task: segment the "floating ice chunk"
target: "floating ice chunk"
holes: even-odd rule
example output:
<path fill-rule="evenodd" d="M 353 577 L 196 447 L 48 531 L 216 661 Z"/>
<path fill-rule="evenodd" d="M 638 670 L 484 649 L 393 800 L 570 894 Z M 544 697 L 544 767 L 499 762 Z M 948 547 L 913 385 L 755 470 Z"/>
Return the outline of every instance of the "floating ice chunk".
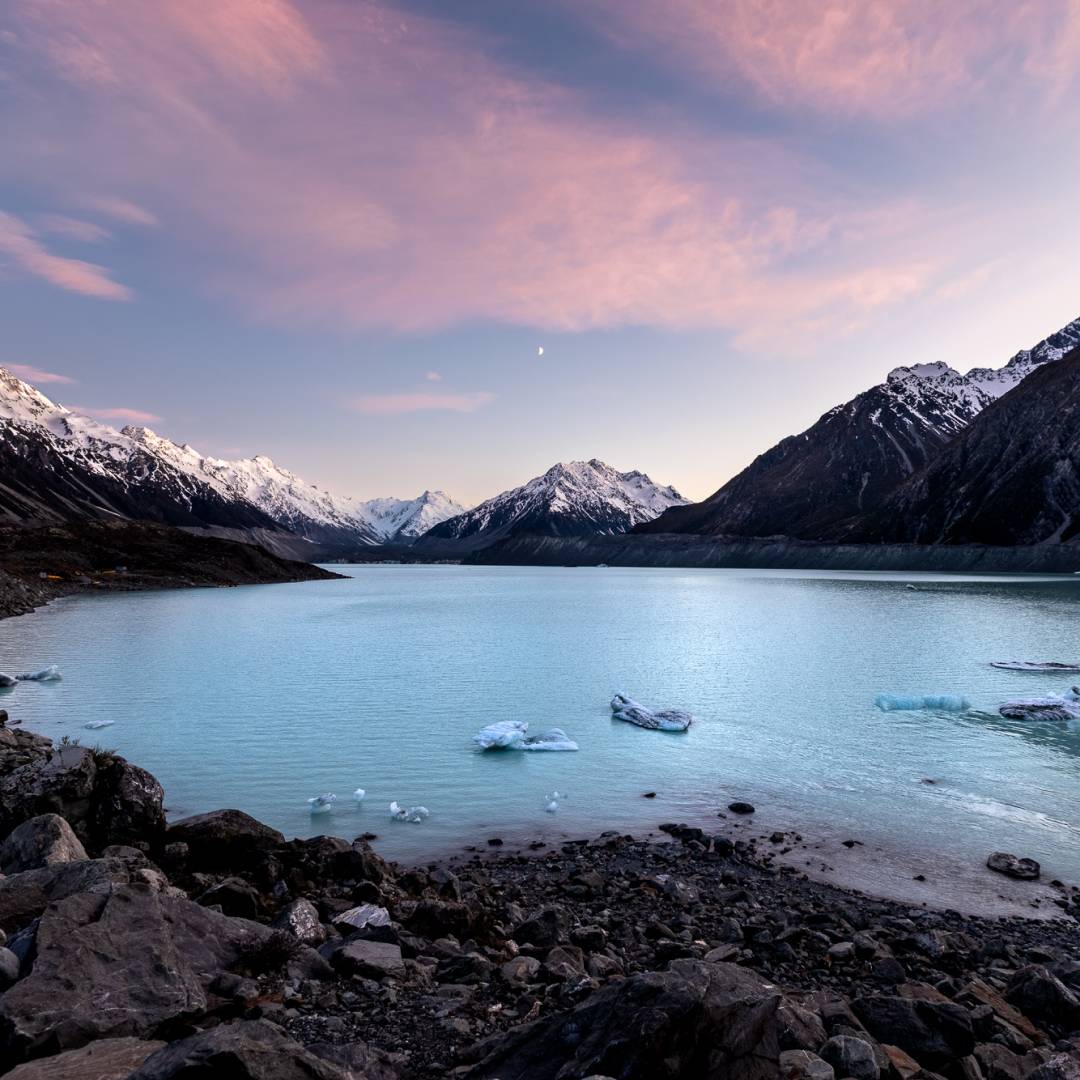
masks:
<path fill-rule="evenodd" d="M 40 682 L 57 681 L 61 680 L 61 674 L 59 668 L 55 664 L 33 673 L 21 674 L 15 677 L 20 681 L 33 681 Z"/>
<path fill-rule="evenodd" d="M 665 710 L 652 710 L 618 692 L 612 700 L 611 705 L 614 718 L 628 722 L 647 729 L 671 731 L 686 731 L 692 722 L 692 716 L 685 711 L 673 709 Z"/>
<path fill-rule="evenodd" d="M 887 694 L 879 694 L 874 701 L 875 706 L 883 711 L 938 711 L 961 712 L 970 709 L 970 704 L 965 697 L 957 695 L 915 695 L 911 696 Z"/>
<path fill-rule="evenodd" d="M 1063 695 L 1049 695 L 1013 700 L 1005 703 L 999 709 L 1000 714 L 1007 718 L 1029 721 L 1040 721 L 1063 722 L 1080 719 L 1080 687 L 1073 687 Z"/>
<path fill-rule="evenodd" d="M 353 798 L 356 803 L 360 803 L 364 800 L 366 793 L 365 789 L 361 788 L 356 788 L 353 793 Z"/>
<path fill-rule="evenodd" d="M 488 725 L 472 737 L 473 742 L 483 750 L 511 748 L 518 746 L 527 734 L 528 728 L 528 723 L 523 721 L 505 720 Z"/>
<path fill-rule="evenodd" d="M 559 804 L 557 800 L 549 800 L 545 806 L 546 813 L 556 813 L 559 808 Z"/>
<path fill-rule="evenodd" d="M 12 687 L 16 685 L 19 680 L 17 677 L 6 674 L 7 673 L 0 672 L 0 687 Z"/>
<path fill-rule="evenodd" d="M 570 738 L 564 730 L 559 728 L 553 728 L 546 732 L 526 738 L 519 744 L 518 748 L 524 751 L 575 751 L 579 750 L 578 744 Z"/>
<path fill-rule="evenodd" d="M 103 719 L 88 722 L 83 725 L 84 729 L 96 730 L 110 726 L 111 726 L 116 722 L 112 720 Z"/>
<path fill-rule="evenodd" d="M 430 816 L 430 811 L 425 806 L 403 807 L 396 801 L 392 801 L 389 808 L 391 819 L 413 823 L 419 823 Z"/>
<path fill-rule="evenodd" d="M 566 796 L 561 794 L 557 790 L 545 796 L 545 811 L 549 813 L 555 813 L 559 810 L 560 800 Z"/>
<path fill-rule="evenodd" d="M 330 793 L 326 793 L 308 799 L 311 815 L 329 813 L 333 805 L 337 799 L 336 794 Z"/>
<path fill-rule="evenodd" d="M 1038 662 L 1010 660 L 990 662 L 990 666 L 998 669 L 1042 673 L 1075 673 L 1080 672 L 1080 663 L 1056 662 L 1052 661 Z"/>

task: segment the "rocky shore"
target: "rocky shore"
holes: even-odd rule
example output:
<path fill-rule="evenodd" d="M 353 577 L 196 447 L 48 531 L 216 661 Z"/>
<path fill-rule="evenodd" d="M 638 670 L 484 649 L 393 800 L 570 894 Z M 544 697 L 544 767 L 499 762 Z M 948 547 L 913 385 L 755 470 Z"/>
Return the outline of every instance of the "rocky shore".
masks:
<path fill-rule="evenodd" d="M 499 844 L 440 865 L 401 868 L 380 858 L 366 838 L 291 840 L 235 809 L 165 823 L 162 788 L 151 775 L 106 750 L 60 744 L 5 722 L 0 737 L 0 1070 L 15 1080 L 225 1078 L 268 1080 L 419 1080 L 447 1076 L 484 1080 L 797 1078 L 834 1080 L 1069 1080 L 1080 1075 L 1080 893 L 1059 887 L 1056 919 L 983 919 L 880 900 L 813 881 L 773 857 L 794 836 L 735 842 L 691 826 L 664 825 L 669 844 L 615 834 L 516 853 Z"/>
<path fill-rule="evenodd" d="M 57 597 L 79 592 L 130 591 L 160 588 L 207 587 L 328 579 L 339 576 L 308 563 L 281 558 L 259 547 L 146 522 L 87 522 L 32 528 L 0 528 L 0 618 L 27 613 Z"/>

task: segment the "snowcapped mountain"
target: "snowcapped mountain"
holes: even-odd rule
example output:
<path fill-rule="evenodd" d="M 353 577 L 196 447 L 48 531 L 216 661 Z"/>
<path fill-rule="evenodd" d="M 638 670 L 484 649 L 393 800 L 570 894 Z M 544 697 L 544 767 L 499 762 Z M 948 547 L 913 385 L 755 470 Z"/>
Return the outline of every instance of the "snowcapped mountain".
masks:
<path fill-rule="evenodd" d="M 413 500 L 377 499 L 364 502 L 336 495 L 313 486 L 264 456 L 232 461 L 205 456 L 187 444 L 180 445 L 142 426 L 116 429 L 62 407 L 0 367 L 0 522 L 65 521 L 86 517 L 113 517 L 155 520 L 187 527 L 237 531 L 277 548 L 272 532 L 341 550 L 389 542 L 408 543 L 436 523 L 465 510 L 442 492 L 426 492 Z"/>
<path fill-rule="evenodd" d="M 688 502 L 674 488 L 657 485 L 646 475 L 637 471 L 621 473 L 601 461 L 594 459 L 587 462 L 559 463 L 537 478 L 482 503 L 473 509 L 441 523 L 428 531 L 420 542 L 425 546 L 450 542 L 473 548 L 487 545 L 509 536 L 527 533 L 544 535 L 571 536 L 622 533 L 639 524 L 651 520 L 667 509 Z"/>
<path fill-rule="evenodd" d="M 246 534 L 282 532 L 281 527 L 254 505 L 231 500 L 211 486 L 147 450 L 118 430 L 62 407 L 0 367 L 0 521 L 10 524 L 62 522 L 83 519 L 140 519 L 193 528 L 239 530 Z"/>
<path fill-rule="evenodd" d="M 782 440 L 703 502 L 671 510 L 661 518 L 641 527 L 640 531 L 750 536 L 786 536 L 810 540 L 829 540 L 841 534 L 843 521 L 874 510 L 897 486 L 932 462 L 981 412 L 1042 365 L 1057 360 L 1080 342 L 1080 317 L 1033 348 L 1019 352 L 1000 369 L 976 368 L 963 375 L 943 362 L 927 363 L 893 369 L 883 383 L 830 410 L 805 432 Z"/>

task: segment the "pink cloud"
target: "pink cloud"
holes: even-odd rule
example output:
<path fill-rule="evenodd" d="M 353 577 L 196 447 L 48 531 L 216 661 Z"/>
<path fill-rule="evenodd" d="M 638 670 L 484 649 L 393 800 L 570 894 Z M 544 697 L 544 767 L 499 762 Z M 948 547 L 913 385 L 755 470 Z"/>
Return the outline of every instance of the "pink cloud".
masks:
<path fill-rule="evenodd" d="M 391 415 L 420 412 L 443 411 L 466 413 L 474 412 L 493 401 L 496 395 L 486 391 L 463 393 L 446 393 L 426 392 L 372 395 L 364 395 L 353 399 L 348 406 L 353 411 L 366 414 Z"/>
<path fill-rule="evenodd" d="M 25 381 L 37 384 L 70 384 L 77 381 L 69 376 L 43 370 L 30 365 L 10 363 L 5 365 L 6 369 Z"/>
<path fill-rule="evenodd" d="M 426 381 L 434 382 L 438 382 L 442 380 L 442 376 L 439 372 L 433 371 L 429 371 L 425 373 L 424 377 Z"/>
<path fill-rule="evenodd" d="M 133 423 L 146 423 L 156 421 L 160 421 L 162 417 L 145 411 L 122 407 L 113 407 L 95 408 L 83 406 L 71 406 L 71 411 L 106 420 L 120 420 Z"/>
<path fill-rule="evenodd" d="M 14 0 L 21 60 L 29 73 L 77 86 L 80 109 L 51 109 L 48 95 L 25 93 L 14 104 L 15 141 L 38 153 L 48 176 L 93 174 L 96 190 L 133 192 L 176 224 L 177 262 L 199 286 L 267 320 L 426 331 L 475 319 L 571 330 L 628 325 L 726 328 L 744 343 L 777 332 L 777 308 L 791 337 L 857 324 L 870 313 L 938 286 L 963 245 L 939 213 L 872 192 L 808 159 L 797 139 L 709 133 L 680 125 L 669 116 L 620 119 L 594 113 L 581 95 L 507 69 L 475 37 L 377 0 L 291 4 L 284 0 L 221 0 L 213 5 L 125 0 L 90 6 L 79 0 Z M 878 107 L 895 96 L 905 111 L 921 96 L 996 70 L 996 50 L 979 43 L 1035 21 L 1035 0 L 1020 0 L 1016 15 L 997 22 L 977 18 L 991 0 L 960 0 L 940 16 L 941 43 L 929 31 L 930 0 L 808 0 L 806 6 L 744 0 L 672 0 L 677 16 L 662 26 L 657 5 L 588 0 L 629 44 L 664 50 L 687 66 L 715 63 L 725 79 L 751 83 L 767 99 L 842 109 Z"/>
<path fill-rule="evenodd" d="M 59 288 L 89 296 L 112 300 L 129 300 L 132 296 L 132 290 L 110 278 L 108 269 L 93 263 L 57 255 L 48 250 L 28 225 L 13 215 L 0 212 L 0 256 L 6 256 L 9 262 L 28 274 L 42 279 Z"/>
<path fill-rule="evenodd" d="M 95 223 L 59 214 L 44 214 L 38 219 L 40 227 L 45 232 L 66 237 L 78 241 L 89 243 L 94 243 L 109 239 L 111 235 L 107 229 Z"/>
<path fill-rule="evenodd" d="M 600 27 L 619 43 L 655 55 L 658 49 L 681 68 L 689 67 L 719 86 L 752 85 L 765 101 L 778 106 L 897 117 L 977 99 L 992 87 L 1018 90 L 1018 75 L 1055 93 L 1075 77 L 1080 61 L 1080 8 L 1074 0 L 929 0 L 739 0 L 669 0 L 664 5 L 624 3 L 620 0 L 590 0 L 579 9 L 591 13 Z"/>

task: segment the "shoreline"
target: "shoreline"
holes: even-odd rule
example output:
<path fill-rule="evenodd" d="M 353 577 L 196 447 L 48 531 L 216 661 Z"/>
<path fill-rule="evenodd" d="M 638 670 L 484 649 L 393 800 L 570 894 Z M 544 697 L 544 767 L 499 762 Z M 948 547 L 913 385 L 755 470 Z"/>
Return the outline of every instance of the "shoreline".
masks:
<path fill-rule="evenodd" d="M 821 842 L 756 837 L 756 824 L 727 821 L 709 832 L 690 824 L 667 825 L 668 843 L 609 831 L 588 839 L 561 839 L 531 851 L 492 846 L 410 867 L 387 862 L 362 838 L 290 839 L 238 810 L 219 810 L 165 823 L 163 789 L 151 775 L 107 751 L 51 741 L 18 725 L 0 727 L 0 928 L 0 1062 L 47 1060 L 53 1075 L 81 1075 L 90 1054 L 124 1059 L 116 1080 L 166 1080 L 226 1056 L 236 1071 L 199 1074 L 262 1077 L 255 1064 L 271 1054 L 283 1077 L 366 1080 L 556 1080 L 559 1076 L 817 1078 L 826 1062 L 840 1078 L 850 1053 L 877 1062 L 877 1080 L 939 1075 L 997 1080 L 1080 1066 L 1080 1045 L 1065 1038 L 1080 1021 L 1080 891 L 1062 886 L 1046 913 L 999 911 L 993 919 L 882 898 L 815 879 L 793 864 Z M 729 1048 L 710 1068 L 697 1056 L 701 1045 Z M 30 1063 L 11 1073 L 16 1080 L 41 1077 Z M 1016 895 L 1034 897 L 1040 886 L 1016 881 Z"/>

